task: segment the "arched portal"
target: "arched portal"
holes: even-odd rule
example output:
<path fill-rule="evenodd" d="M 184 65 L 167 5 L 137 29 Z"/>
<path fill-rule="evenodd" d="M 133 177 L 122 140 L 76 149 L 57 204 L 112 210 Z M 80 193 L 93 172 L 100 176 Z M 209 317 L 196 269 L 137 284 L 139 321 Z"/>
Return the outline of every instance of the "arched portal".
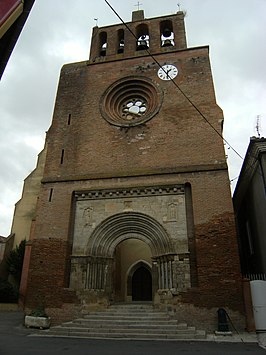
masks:
<path fill-rule="evenodd" d="M 88 237 L 88 241 L 84 257 L 72 256 L 71 287 L 77 288 L 75 282 L 82 277 L 84 289 L 90 290 L 94 292 L 106 295 L 109 301 L 129 301 L 133 298 L 140 298 L 151 299 L 153 294 L 159 289 L 169 289 L 173 287 L 173 265 L 175 252 L 170 238 L 164 227 L 156 220 L 150 216 L 142 213 L 134 212 L 123 212 L 109 217 L 99 224 Z M 139 265 L 132 275 L 131 294 L 127 295 L 127 280 L 125 274 L 125 267 L 121 263 L 122 258 L 118 259 L 121 252 L 121 246 L 133 241 L 145 245 L 149 252 L 149 260 L 140 253 L 134 249 L 134 255 L 135 259 L 127 268 L 128 271 L 133 264 L 144 260 L 150 265 L 150 269 L 143 265 Z M 149 286 L 146 291 L 140 291 L 142 286 L 137 290 L 136 284 L 142 285 L 148 282 Z M 135 293 L 133 293 L 132 285 L 134 286 Z"/>

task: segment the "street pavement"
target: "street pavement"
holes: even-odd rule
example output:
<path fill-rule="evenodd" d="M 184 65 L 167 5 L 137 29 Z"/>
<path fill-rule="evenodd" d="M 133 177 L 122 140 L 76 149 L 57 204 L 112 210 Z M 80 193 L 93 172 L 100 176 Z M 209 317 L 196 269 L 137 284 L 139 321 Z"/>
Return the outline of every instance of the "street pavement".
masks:
<path fill-rule="evenodd" d="M 235 355 L 256 354 L 266 354 L 265 350 L 257 344 L 257 339 L 255 334 L 245 334 L 222 337 L 220 336 L 209 335 L 206 341 L 150 341 L 116 340 L 96 340 L 76 338 L 69 338 L 47 337 L 38 336 L 39 331 L 27 329 L 23 326 L 23 312 L 0 312 L 0 355 L 85 355 L 168 355 L 172 354 L 201 355 L 222 355 L 229 354 Z"/>

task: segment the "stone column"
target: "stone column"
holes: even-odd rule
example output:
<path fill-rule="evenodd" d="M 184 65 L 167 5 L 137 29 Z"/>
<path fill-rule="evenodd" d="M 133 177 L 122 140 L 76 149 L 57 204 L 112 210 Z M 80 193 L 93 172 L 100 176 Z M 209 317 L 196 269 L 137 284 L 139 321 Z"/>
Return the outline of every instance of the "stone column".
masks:
<path fill-rule="evenodd" d="M 153 298 L 155 294 L 160 287 L 159 282 L 160 278 L 159 275 L 160 271 L 159 270 L 159 266 L 157 262 L 158 261 L 153 261 L 152 264 L 152 292 Z"/>
<path fill-rule="evenodd" d="M 88 259 L 87 270 L 87 278 L 86 287 L 87 289 L 96 290 L 106 290 L 112 288 L 112 272 L 113 260 L 108 258 L 100 257 L 89 257 Z"/>
<path fill-rule="evenodd" d="M 171 289 L 173 286 L 173 266 L 172 268 L 173 255 L 167 255 L 156 258 L 156 261 L 158 265 L 157 270 L 158 268 L 158 285 L 159 289 Z"/>

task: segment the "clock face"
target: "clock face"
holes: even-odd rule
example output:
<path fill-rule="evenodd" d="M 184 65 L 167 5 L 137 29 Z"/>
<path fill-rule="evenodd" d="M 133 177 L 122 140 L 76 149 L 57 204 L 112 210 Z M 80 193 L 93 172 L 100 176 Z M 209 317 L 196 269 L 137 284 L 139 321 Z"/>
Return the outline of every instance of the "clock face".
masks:
<path fill-rule="evenodd" d="M 170 64 L 165 64 L 167 65 L 163 65 L 158 71 L 158 77 L 163 80 L 169 80 L 173 79 L 177 76 L 178 72 L 178 70 L 175 66 Z"/>

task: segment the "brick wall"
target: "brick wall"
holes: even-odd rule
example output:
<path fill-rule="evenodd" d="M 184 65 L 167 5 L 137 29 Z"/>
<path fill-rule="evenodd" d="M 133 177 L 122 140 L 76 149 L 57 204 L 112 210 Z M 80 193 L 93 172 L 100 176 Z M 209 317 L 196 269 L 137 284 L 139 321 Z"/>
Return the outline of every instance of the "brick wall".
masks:
<path fill-rule="evenodd" d="M 76 297 L 75 293 L 65 288 L 66 284 L 66 275 L 68 268 L 67 264 L 70 253 L 70 249 L 68 243 L 59 239 L 50 238 L 46 240 L 42 239 L 33 240 L 32 245 L 31 258 L 29 270 L 28 286 L 26 300 L 27 307 L 32 309 L 42 305 L 46 308 L 60 308 L 65 303 L 75 303 Z"/>
<path fill-rule="evenodd" d="M 187 169 L 189 156 L 189 166 L 212 165 L 218 166 L 225 162 L 223 142 L 188 102 L 171 82 L 160 80 L 157 76 L 158 67 L 150 57 L 143 57 L 126 60 L 88 65 L 84 63 L 65 66 L 62 71 L 56 103 L 53 122 L 47 136 L 48 145 L 47 160 L 44 176 L 45 180 L 76 179 L 82 177 L 126 176 L 131 175 L 163 172 L 167 169 Z M 110 84 L 117 80 L 132 75 L 147 77 L 152 80 L 162 93 L 163 99 L 161 109 L 157 115 L 145 124 L 127 129 L 112 126 L 104 120 L 100 112 L 100 104 L 103 94 Z M 208 48 L 201 48 L 158 55 L 157 59 L 162 63 L 171 63 L 176 64 L 180 72 L 176 81 L 208 118 L 217 130 L 221 130 L 219 121 L 223 118 L 220 108 L 216 105 L 208 56 Z M 64 158 L 61 164 L 62 149 L 64 152 Z M 71 115 L 71 123 L 69 124 L 69 115 Z"/>
<path fill-rule="evenodd" d="M 233 310 L 238 311 L 243 313 L 242 288 L 242 281 L 240 275 L 238 248 L 236 243 L 234 219 L 233 214 L 226 213 L 211 219 L 208 223 L 195 226 L 197 258 L 198 282 L 198 286 L 189 292 L 182 295 L 182 302 L 191 303 L 200 307 L 204 306 L 208 308 L 215 307 L 229 307 Z"/>

